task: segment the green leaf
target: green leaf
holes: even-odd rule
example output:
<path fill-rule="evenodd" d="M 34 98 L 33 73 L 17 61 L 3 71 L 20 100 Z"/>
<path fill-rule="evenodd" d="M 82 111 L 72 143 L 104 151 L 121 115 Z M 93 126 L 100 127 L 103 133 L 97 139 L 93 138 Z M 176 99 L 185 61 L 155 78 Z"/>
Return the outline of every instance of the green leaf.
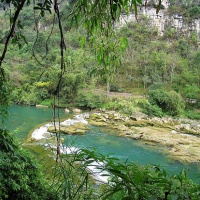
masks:
<path fill-rule="evenodd" d="M 80 45 L 82 49 L 85 45 L 86 41 L 84 36 L 83 35 L 80 39 Z"/>
<path fill-rule="evenodd" d="M 142 0 L 135 0 L 140 4 L 142 4 Z"/>
<path fill-rule="evenodd" d="M 112 10 L 115 12 L 116 12 L 118 7 L 117 4 L 113 4 L 112 6 Z"/>
<path fill-rule="evenodd" d="M 171 198 L 171 200 L 178 200 L 179 198 L 178 194 L 170 194 L 169 198 L 170 196 Z"/>

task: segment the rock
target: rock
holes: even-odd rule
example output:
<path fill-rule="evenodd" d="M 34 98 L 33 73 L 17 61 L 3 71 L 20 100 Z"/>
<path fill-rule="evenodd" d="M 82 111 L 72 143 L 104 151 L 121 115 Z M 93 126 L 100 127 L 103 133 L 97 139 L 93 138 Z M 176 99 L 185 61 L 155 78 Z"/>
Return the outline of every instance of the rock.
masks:
<path fill-rule="evenodd" d="M 92 120 L 89 120 L 89 122 L 91 125 L 100 126 L 105 126 L 108 125 L 104 122 L 100 122 Z"/>
<path fill-rule="evenodd" d="M 65 128 L 65 133 L 68 134 L 72 135 L 73 134 L 84 134 L 86 130 L 82 129 L 79 129 L 73 126 L 69 126 Z"/>
<path fill-rule="evenodd" d="M 48 108 L 50 106 L 40 105 L 36 105 L 36 108 Z"/>
<path fill-rule="evenodd" d="M 54 126 L 50 126 L 47 131 L 51 133 L 55 133 L 58 128 L 59 127 L 55 128 Z"/>
<path fill-rule="evenodd" d="M 88 131 L 88 127 L 83 123 L 75 123 L 75 124 L 68 126 L 70 125 L 62 126 L 60 128 L 60 132 L 66 134 L 84 134 L 87 129 Z M 48 129 L 48 132 L 55 133 L 55 128 L 54 126 L 50 126 Z M 57 125 L 56 128 L 57 132 L 59 129 L 59 128 Z"/>
<path fill-rule="evenodd" d="M 126 135 L 124 132 L 120 132 L 118 135 L 118 136 L 123 137 L 127 136 Z"/>
<path fill-rule="evenodd" d="M 150 120 L 153 122 L 160 123 L 160 124 L 164 122 L 163 121 L 162 118 L 154 117 Z"/>
<path fill-rule="evenodd" d="M 123 125 L 119 126 L 118 125 L 118 130 L 123 132 L 124 131 L 129 131 L 129 128 L 127 126 Z"/>
<path fill-rule="evenodd" d="M 69 113 L 70 112 L 69 109 L 65 108 L 64 111 L 65 113 Z"/>
<path fill-rule="evenodd" d="M 99 111 L 104 112 L 106 112 L 106 109 L 102 108 L 100 108 Z"/>
<path fill-rule="evenodd" d="M 155 123 L 145 120 L 138 121 L 130 120 L 128 121 L 127 122 L 126 120 L 125 125 L 129 127 L 135 126 L 133 127 L 143 127 L 152 126 L 153 128 L 154 124 Z"/>
<path fill-rule="evenodd" d="M 141 140 L 145 143 L 155 146 L 166 147 L 162 149 L 168 151 L 172 155 L 177 159 L 186 161 L 190 162 L 194 162 L 199 161 L 199 151 L 200 137 L 197 136 L 200 135 L 200 128 L 199 121 L 194 121 L 182 119 L 174 119 L 170 117 L 166 117 L 160 118 L 156 117 L 149 119 L 145 114 L 138 112 L 133 114 L 129 117 L 124 116 L 114 111 L 107 111 L 99 113 L 101 112 L 91 113 L 89 123 L 93 125 L 100 126 L 105 126 L 109 129 L 115 130 L 113 131 L 120 136 L 130 138 L 136 140 Z M 195 136 L 190 134 L 193 134 L 196 133 Z"/>
<path fill-rule="evenodd" d="M 89 128 L 85 125 L 87 124 L 82 123 L 78 122 L 80 123 L 74 123 L 76 124 L 72 125 L 78 129 L 88 130 Z"/>
<path fill-rule="evenodd" d="M 131 120 L 138 121 L 145 119 L 149 118 L 148 117 L 147 115 L 141 112 L 136 112 L 132 113 L 132 115 L 130 117 Z"/>
<path fill-rule="evenodd" d="M 77 113 L 81 113 L 83 111 L 77 108 L 76 108 L 72 110 L 74 111 L 72 112 Z"/>
<path fill-rule="evenodd" d="M 177 134 L 178 132 L 174 130 L 172 130 L 171 133 Z"/>
<path fill-rule="evenodd" d="M 192 134 L 199 135 L 200 130 L 196 127 L 192 126 L 189 124 L 178 124 L 180 125 L 176 125 L 175 127 L 177 131 L 187 134 Z"/>
<path fill-rule="evenodd" d="M 84 134 L 86 130 L 80 129 L 76 129 L 74 133 L 77 134 Z"/>
<path fill-rule="evenodd" d="M 139 140 L 142 139 L 143 135 L 143 133 L 139 134 L 132 134 L 129 136 L 128 137 L 135 140 Z"/>
<path fill-rule="evenodd" d="M 94 113 L 90 115 L 90 119 L 95 121 L 98 122 L 106 122 L 107 120 L 108 119 L 104 118 L 103 114 L 102 116 L 101 113 Z"/>

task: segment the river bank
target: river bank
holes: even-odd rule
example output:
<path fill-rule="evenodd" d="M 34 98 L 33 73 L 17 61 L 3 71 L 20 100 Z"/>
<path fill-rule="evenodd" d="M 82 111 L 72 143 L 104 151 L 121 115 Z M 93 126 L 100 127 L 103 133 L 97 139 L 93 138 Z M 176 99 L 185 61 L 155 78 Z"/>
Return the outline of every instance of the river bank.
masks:
<path fill-rule="evenodd" d="M 156 128 L 155 121 L 154 123 L 147 120 L 162 120 L 156 118 L 148 119 L 148 117 L 141 113 L 134 113 L 134 115 L 127 117 L 113 111 L 98 110 L 87 113 L 84 112 L 80 114 L 71 113 L 64 116 L 60 127 L 61 135 L 61 139 L 65 147 L 76 148 L 95 148 L 100 153 L 104 155 L 111 155 L 119 159 L 124 162 L 128 160 L 131 162 L 138 163 L 142 165 L 159 165 L 163 167 L 172 174 L 178 174 L 183 169 L 189 169 L 189 177 L 198 182 L 199 180 L 199 163 L 191 162 L 179 162 L 179 158 L 174 159 L 175 157 L 169 153 L 169 147 L 165 147 L 157 142 L 148 142 L 139 137 L 141 132 L 135 133 L 133 130 L 141 128 Z M 44 118 L 42 123 L 40 118 L 47 114 L 48 110 L 44 111 L 43 109 L 37 109 L 33 107 L 23 107 L 19 106 L 15 108 L 15 112 L 20 114 L 26 111 L 26 121 L 30 121 L 30 124 L 25 123 L 20 132 L 27 136 L 27 131 L 23 131 L 24 127 L 30 131 L 24 146 L 37 154 L 37 158 L 39 155 L 44 156 L 44 151 L 50 147 L 56 147 L 55 133 L 50 133 L 48 129 L 54 125 L 51 121 Z M 22 118 L 15 114 L 16 120 L 20 118 L 20 125 L 22 122 Z M 57 131 L 59 130 L 59 126 L 56 122 L 57 127 Z M 165 124 L 165 128 L 170 125 Z M 150 133 L 151 133 L 153 129 L 149 129 Z M 41 121 L 33 121 L 33 119 L 37 120 Z M 140 124 L 138 124 L 139 120 L 141 120 Z M 51 132 L 55 132 L 53 128 Z M 16 121 L 15 125 L 19 124 Z M 168 119 L 162 119 L 163 121 Z M 175 126 L 175 120 L 173 121 Z M 167 156 L 171 155 L 171 158 Z M 35 129 L 32 128 L 34 125 Z"/>
<path fill-rule="evenodd" d="M 106 129 L 114 130 L 113 132 L 118 136 L 142 141 L 144 143 L 158 148 L 176 160 L 188 163 L 200 163 L 200 157 L 199 153 L 200 147 L 200 124 L 198 120 L 180 119 L 175 119 L 171 117 L 166 117 L 160 118 L 156 117 L 150 118 L 146 115 L 142 113 L 138 112 L 134 113 L 130 116 L 126 116 L 114 111 L 107 111 L 103 109 L 99 110 L 93 111 L 88 114 L 76 115 L 74 120 L 67 120 L 61 123 L 61 127 L 49 126 L 46 131 L 52 133 L 56 132 L 56 130 L 60 130 L 62 134 L 67 134 L 71 135 L 76 134 L 83 135 L 88 129 L 88 124 L 97 126 L 106 127 Z"/>
<path fill-rule="evenodd" d="M 159 146 L 164 151 L 169 154 L 174 158 L 181 161 L 186 162 L 200 162 L 200 157 L 199 153 L 200 147 L 200 125 L 199 121 L 195 120 L 179 119 L 174 119 L 170 117 L 160 118 L 155 117 L 153 118 L 148 118 L 148 116 L 142 113 L 135 113 L 128 117 L 113 111 L 98 110 L 90 114 L 89 120 L 89 124 L 100 126 L 104 126 L 114 130 L 118 136 L 130 138 L 136 140 L 140 140 L 148 144 L 155 146 Z"/>

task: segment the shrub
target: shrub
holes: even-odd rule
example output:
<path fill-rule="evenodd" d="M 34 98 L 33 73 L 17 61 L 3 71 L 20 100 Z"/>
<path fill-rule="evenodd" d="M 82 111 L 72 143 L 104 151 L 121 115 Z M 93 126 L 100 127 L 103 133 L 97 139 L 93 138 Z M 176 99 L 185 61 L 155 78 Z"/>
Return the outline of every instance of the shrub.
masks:
<path fill-rule="evenodd" d="M 199 199 L 199 192 L 200 186 L 194 183 L 188 179 L 186 170 L 182 170 L 178 175 L 174 175 L 170 176 L 166 171 L 158 166 L 151 166 L 149 165 L 145 167 L 136 164 L 132 162 L 128 162 L 122 163 L 116 158 L 106 156 L 87 149 L 84 149 L 79 155 L 82 160 L 84 160 L 85 165 L 90 165 L 94 160 L 96 164 L 97 162 L 96 161 L 103 163 L 101 166 L 97 164 L 97 168 L 102 171 L 106 170 L 110 174 L 112 174 L 109 179 L 109 183 L 103 192 L 101 196 L 104 199 L 110 200 L 117 199 L 131 199 L 135 200 L 144 199 L 193 199 Z M 95 164 L 92 164 L 94 168 Z"/>
<path fill-rule="evenodd" d="M 200 112 L 193 110 L 188 110 L 185 112 L 185 116 L 190 119 L 195 120 L 200 120 Z"/>
<path fill-rule="evenodd" d="M 7 130 L 0 129 L 0 144 L 1 142 L 0 149 L 0 199 L 6 199 L 25 200 L 29 199 L 36 200 L 57 199 L 56 193 L 50 187 L 40 171 L 39 165 L 37 164 L 27 151 L 19 147 L 19 146 Z"/>
<path fill-rule="evenodd" d="M 117 101 L 107 103 L 104 107 L 107 109 L 112 109 L 118 111 L 120 111 L 125 114 L 132 114 L 136 109 L 136 101 L 135 103 L 133 99 L 128 99 L 130 100 L 115 100 Z"/>
<path fill-rule="evenodd" d="M 61 88 L 62 88 L 60 92 L 60 96 L 68 102 L 73 102 L 77 96 L 78 94 L 79 89 L 83 86 L 84 82 L 84 74 L 82 73 L 72 74 L 74 73 L 70 73 L 65 75 L 63 80 L 62 83 Z"/>
<path fill-rule="evenodd" d="M 189 85 L 187 84 L 183 90 L 183 93 L 184 97 L 188 98 L 189 99 L 198 99 L 199 96 L 198 95 L 200 92 L 200 91 L 199 87 L 195 84 Z"/>
<path fill-rule="evenodd" d="M 110 91 L 113 92 L 118 92 L 118 88 L 116 84 L 111 84 L 110 87 Z"/>
<path fill-rule="evenodd" d="M 153 105 L 151 104 L 147 101 L 141 101 L 143 102 L 139 102 L 138 104 L 140 107 L 141 109 L 142 107 L 142 112 L 143 112 L 151 117 L 153 116 L 162 117 L 164 115 L 161 108 L 156 105 Z"/>
<path fill-rule="evenodd" d="M 53 101 L 52 99 L 46 99 L 40 103 L 42 105 L 51 107 L 50 106 L 52 105 Z"/>
<path fill-rule="evenodd" d="M 82 108 L 89 109 L 93 109 L 102 107 L 102 105 L 105 101 L 105 97 L 103 97 L 103 96 L 99 94 L 95 94 L 90 92 L 86 92 L 82 91 L 83 92 L 80 92 L 76 101 L 77 106 Z"/>
<path fill-rule="evenodd" d="M 170 115 L 174 116 L 179 115 L 183 112 L 184 104 L 182 98 L 177 92 L 173 91 L 168 92 L 162 89 L 159 89 L 155 90 L 149 90 L 148 95 L 148 99 L 151 105 L 157 106 L 162 109 L 163 112 Z"/>
<path fill-rule="evenodd" d="M 168 106 L 167 110 L 168 108 L 167 112 L 173 116 L 179 115 L 183 113 L 184 107 L 185 107 L 184 102 L 182 98 L 178 93 L 174 91 L 170 91 L 169 93 L 168 91 L 169 101 Z"/>

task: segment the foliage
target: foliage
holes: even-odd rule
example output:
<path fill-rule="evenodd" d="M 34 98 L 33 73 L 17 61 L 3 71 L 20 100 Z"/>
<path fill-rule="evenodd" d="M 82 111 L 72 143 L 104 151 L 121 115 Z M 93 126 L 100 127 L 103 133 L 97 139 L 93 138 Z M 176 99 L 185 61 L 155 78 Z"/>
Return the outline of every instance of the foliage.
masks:
<path fill-rule="evenodd" d="M 83 149 L 79 154 L 80 160 L 84 160 L 84 165 L 96 167 L 100 171 L 101 171 L 103 176 L 107 176 L 109 181 L 109 185 L 104 189 L 101 195 L 101 199 L 131 199 L 135 200 L 140 199 L 187 199 L 198 199 L 200 195 L 199 190 L 200 186 L 195 184 L 188 179 L 186 171 L 184 170 L 177 175 L 168 175 L 166 171 L 158 166 L 149 166 L 143 167 L 131 162 L 121 163 L 118 159 L 111 157 L 105 156 L 101 154 L 97 153 L 93 150 Z"/>
<path fill-rule="evenodd" d="M 174 91 L 172 91 L 168 92 L 162 89 L 158 89 L 156 90 L 149 90 L 148 93 L 148 99 L 150 103 L 150 104 L 155 105 L 162 109 L 163 112 L 170 115 L 174 116 L 179 115 L 182 113 L 184 106 L 184 105 L 183 101 L 180 95 Z"/>
<path fill-rule="evenodd" d="M 51 100 L 53 99 L 45 99 L 45 100 L 40 103 L 40 104 L 46 106 L 50 106 L 48 107 L 52 106 L 53 101 Z"/>
<path fill-rule="evenodd" d="M 108 78 L 110 83 L 117 83 L 117 87 L 122 91 L 147 88 L 153 84 L 159 83 L 171 87 L 178 92 L 182 90 L 186 84 L 195 84 L 199 87 L 199 67 L 198 51 L 194 43 L 193 39 L 194 34 L 192 32 L 191 37 L 179 36 L 175 34 L 174 30 L 169 28 L 169 35 L 164 33 L 164 37 L 158 37 L 156 31 L 150 27 L 148 19 L 144 17 L 138 19 L 138 23 L 131 22 L 119 29 L 115 29 L 115 33 L 104 26 L 104 32 L 98 31 L 93 27 L 92 35 L 88 36 L 83 28 L 69 30 L 70 15 L 69 20 L 65 20 L 69 14 L 70 10 L 77 14 L 77 23 L 82 23 L 82 11 L 74 10 L 72 4 L 68 6 L 64 1 L 60 8 L 62 15 L 62 22 L 66 27 L 64 35 L 67 47 L 64 57 L 66 64 L 66 74 L 69 73 L 69 80 L 81 71 L 81 80 L 87 81 L 87 86 L 90 87 L 91 79 L 88 75 L 95 74 L 99 84 L 105 85 Z M 53 17 L 47 12 L 44 17 L 40 20 L 40 27 L 38 35 L 33 17 L 28 18 L 31 14 L 31 5 L 23 8 L 20 20 L 25 29 L 20 29 L 26 37 L 28 44 L 22 43 L 22 48 L 18 51 L 17 47 L 11 44 L 7 52 L 7 61 L 5 67 L 6 71 L 9 76 L 9 81 L 12 85 L 13 89 L 11 93 L 12 102 L 24 104 L 33 104 L 41 102 L 52 95 L 55 90 L 58 80 L 60 67 L 59 62 L 60 58 L 59 51 L 59 32 L 55 25 L 53 29 Z M 60 97 L 65 101 L 73 102 L 76 97 L 76 93 L 71 92 L 72 87 L 67 80 L 67 74 L 63 82 L 62 87 L 65 91 L 61 92 Z M 49 87 L 36 87 L 37 83 L 49 83 Z M 104 23 L 105 16 L 99 16 L 100 18 L 97 24 Z M 73 5 L 81 6 L 80 2 L 73 1 Z M 36 11 L 36 23 L 38 19 L 39 11 Z M 38 61 L 32 56 L 33 50 Z M 5 15 L 5 19 L 9 21 L 9 15 Z M 6 23 L 2 21 L 2 27 L 6 27 Z M 88 47 L 88 41 L 93 44 Z M 84 4 L 82 8 L 90 6 Z M 105 7 L 105 2 L 101 2 Z M 94 21 L 90 22 L 95 25 Z M 93 9 L 99 9 L 94 7 Z"/>
<path fill-rule="evenodd" d="M 8 114 L 7 109 L 9 105 L 9 98 L 10 92 L 10 88 L 8 83 L 4 77 L 3 78 L 1 74 L 0 76 L 0 126 L 2 126 L 7 118 Z"/>
<path fill-rule="evenodd" d="M 77 97 L 76 103 L 78 106 L 79 107 L 87 109 L 93 109 L 102 107 L 103 103 L 106 101 L 105 97 L 100 94 L 96 94 L 91 92 L 81 91 L 80 93 L 79 91 L 78 99 Z"/>
<path fill-rule="evenodd" d="M 159 117 L 163 117 L 164 114 L 161 108 L 156 105 L 153 105 L 151 104 L 147 101 L 141 101 L 137 104 L 141 107 L 142 111 L 143 112 L 151 117 L 155 116 Z"/>
<path fill-rule="evenodd" d="M 71 154 L 66 154 L 60 155 L 62 160 L 62 161 L 55 164 L 55 168 L 53 171 L 53 187 L 57 189 L 57 193 L 59 197 L 59 199 L 68 200 L 79 200 L 92 199 L 90 200 L 97 199 L 97 194 L 94 190 L 94 185 L 95 183 L 88 170 L 86 166 L 81 164 L 84 162 L 84 159 L 79 157 L 79 150 L 74 150 L 69 144 L 68 146 L 68 150 L 74 152 Z"/>
<path fill-rule="evenodd" d="M 63 99 L 65 99 L 66 102 L 71 102 L 75 101 L 76 98 L 79 90 L 80 89 L 83 87 L 84 81 L 84 74 L 82 73 L 76 73 L 78 74 L 73 73 L 69 73 L 65 75 L 64 75 L 61 87 L 60 95 L 61 95 Z"/>
<path fill-rule="evenodd" d="M 2 153 L 10 153 L 14 154 L 16 152 L 14 151 L 18 149 L 17 143 L 16 145 L 16 142 L 12 136 L 13 135 L 10 135 L 9 131 L 5 129 L 0 129 L 0 149 Z"/>
<path fill-rule="evenodd" d="M 123 92 L 126 90 L 123 88 L 119 88 L 117 85 L 112 83 L 110 86 L 110 92 Z"/>
<path fill-rule="evenodd" d="M 100 1 L 96 0 L 92 1 L 88 0 L 79 0 L 81 1 L 76 1 L 74 7 L 73 12 L 72 23 L 74 23 L 76 27 L 77 26 L 81 23 L 83 23 L 87 30 L 89 34 L 91 34 L 98 31 L 104 32 L 106 33 L 112 26 L 115 20 L 119 19 L 120 15 L 120 13 L 125 11 L 125 12 L 129 13 L 133 8 L 135 12 L 135 14 L 137 14 L 138 4 L 142 4 L 142 0 L 133 0 L 119 1 L 113 0 L 109 1 L 105 0 Z"/>
<path fill-rule="evenodd" d="M 0 199 L 13 199 L 24 200 L 31 199 L 35 200 L 44 199 L 44 200 L 49 199 L 58 199 L 55 192 L 44 178 L 38 165 L 28 152 L 20 147 L 11 134 L 6 130 L 0 129 L 0 139 L 1 143 L 0 148 Z"/>
<path fill-rule="evenodd" d="M 179 1 L 170 0 L 170 8 L 169 10 L 170 14 L 178 14 L 184 16 L 185 18 L 191 20 L 189 19 L 194 19 L 199 17 L 200 15 L 199 3 L 198 0 L 184 1 L 182 1 L 178 0 Z"/>
<path fill-rule="evenodd" d="M 185 117 L 186 117 L 193 120 L 200 120 L 200 112 L 199 111 L 194 109 L 193 110 L 189 109 L 191 110 L 186 110 L 184 113 Z"/>
<path fill-rule="evenodd" d="M 193 84 L 191 85 L 187 84 L 183 90 L 183 96 L 189 99 L 199 99 L 200 97 L 198 94 L 200 93 L 200 89 L 197 85 Z"/>
<path fill-rule="evenodd" d="M 131 99 L 115 99 L 115 98 L 111 101 L 110 101 L 103 105 L 103 106 L 105 109 L 119 111 L 125 114 L 131 114 L 137 110 L 138 109 L 137 106 L 137 101 L 134 101 L 136 100 L 129 98 Z"/>

